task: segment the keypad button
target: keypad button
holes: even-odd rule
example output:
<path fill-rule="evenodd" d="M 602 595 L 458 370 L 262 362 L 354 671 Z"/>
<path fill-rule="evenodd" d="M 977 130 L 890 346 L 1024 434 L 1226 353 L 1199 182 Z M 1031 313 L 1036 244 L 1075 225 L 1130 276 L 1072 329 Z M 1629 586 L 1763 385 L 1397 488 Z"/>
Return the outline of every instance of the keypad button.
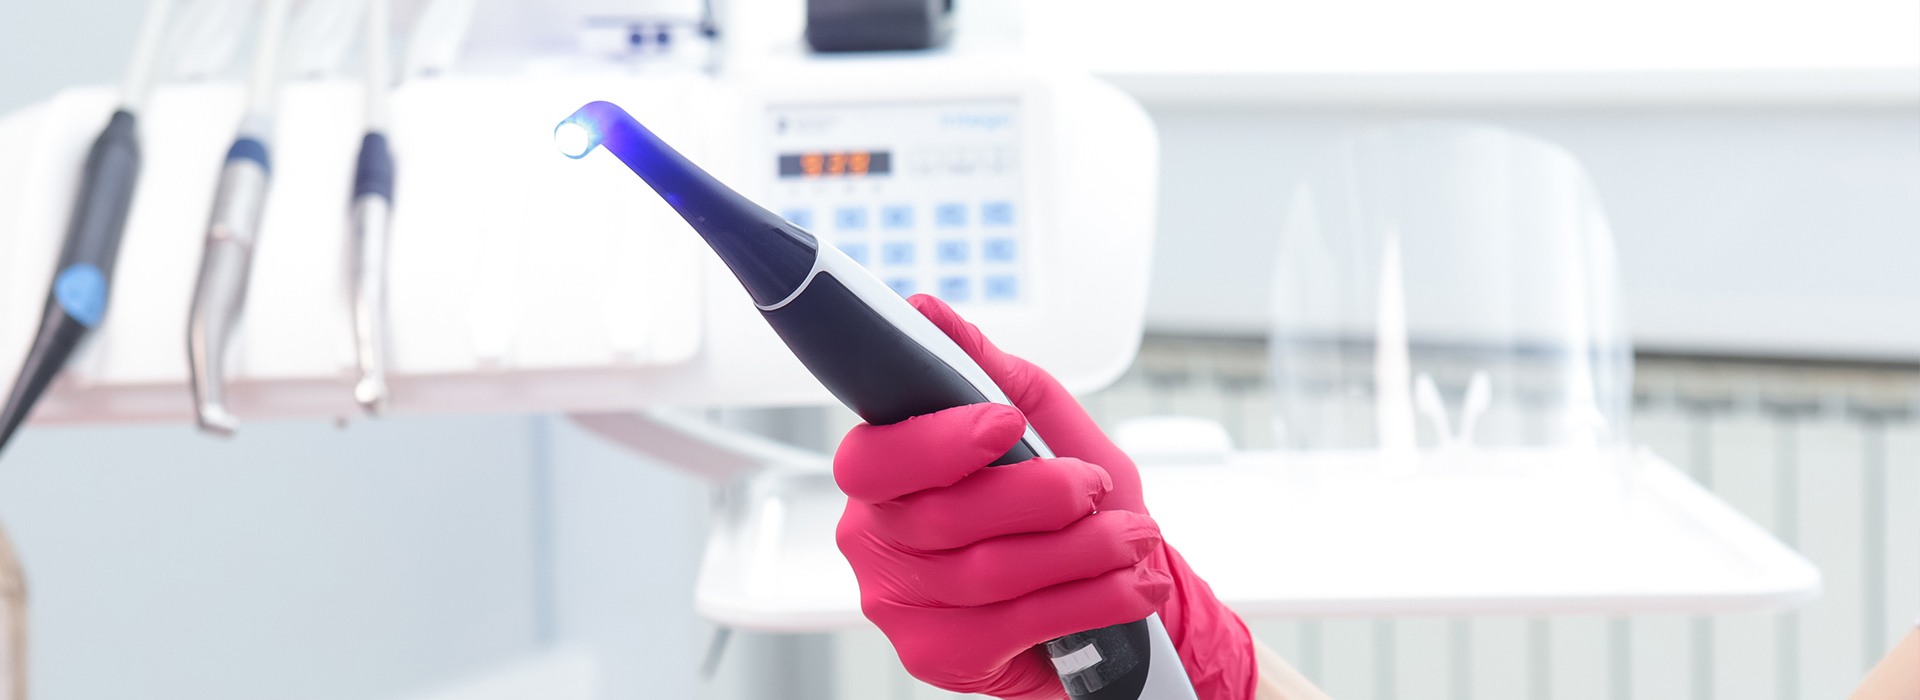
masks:
<path fill-rule="evenodd" d="M 955 203 L 937 205 L 935 212 L 936 224 L 941 227 L 964 227 L 967 222 L 967 205 Z"/>
<path fill-rule="evenodd" d="M 803 229 L 811 229 L 813 225 L 813 213 L 811 209 L 798 208 L 786 210 L 781 214 L 787 221 Z"/>
<path fill-rule="evenodd" d="M 913 209 L 909 206 L 887 206 L 882 209 L 881 216 L 881 224 L 883 228 L 896 230 L 912 228 L 913 222 Z"/>
<path fill-rule="evenodd" d="M 849 258 L 864 267 L 869 265 L 869 246 L 864 243 L 843 243 L 838 246 L 843 253 Z"/>
<path fill-rule="evenodd" d="M 939 263 L 946 264 L 957 264 L 967 262 L 969 253 L 968 241 L 963 240 L 947 240 L 938 242 L 936 249 L 936 256 Z"/>
<path fill-rule="evenodd" d="M 982 257 L 986 262 L 999 263 L 1009 263 L 1015 261 L 1016 253 L 1016 240 L 1008 238 L 995 238 L 982 241 Z"/>
<path fill-rule="evenodd" d="M 1011 202 L 987 202 L 981 206 L 981 226 L 997 227 L 1012 226 L 1014 217 L 1014 209 Z"/>
<path fill-rule="evenodd" d="M 938 290 L 937 295 L 942 299 L 949 302 L 965 302 L 969 300 L 971 290 L 968 277 L 942 277 L 938 283 Z"/>
<path fill-rule="evenodd" d="M 915 281 L 910 278 L 893 278 L 886 281 L 887 286 L 898 294 L 903 297 L 907 297 L 916 293 L 916 288 Z"/>
<path fill-rule="evenodd" d="M 988 275 L 983 280 L 983 295 L 985 299 L 995 301 L 1014 300 L 1018 298 L 1018 278 L 1013 275 Z"/>
<path fill-rule="evenodd" d="M 915 254 L 913 242 L 898 241 L 885 243 L 882 248 L 882 262 L 887 265 L 913 265 Z"/>
<path fill-rule="evenodd" d="M 836 210 L 835 215 L 835 224 L 837 229 L 851 231 L 866 230 L 868 223 L 868 210 L 863 207 L 843 207 Z"/>

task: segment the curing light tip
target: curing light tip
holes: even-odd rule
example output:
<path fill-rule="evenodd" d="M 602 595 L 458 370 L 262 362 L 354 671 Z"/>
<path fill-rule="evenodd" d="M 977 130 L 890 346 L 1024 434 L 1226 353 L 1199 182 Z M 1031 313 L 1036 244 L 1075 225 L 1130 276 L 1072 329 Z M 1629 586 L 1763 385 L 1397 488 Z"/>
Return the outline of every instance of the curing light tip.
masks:
<path fill-rule="evenodd" d="M 595 137 L 587 127 L 576 121 L 569 120 L 563 122 L 556 127 L 554 134 L 555 143 L 562 154 L 575 159 L 582 158 L 597 145 Z"/>

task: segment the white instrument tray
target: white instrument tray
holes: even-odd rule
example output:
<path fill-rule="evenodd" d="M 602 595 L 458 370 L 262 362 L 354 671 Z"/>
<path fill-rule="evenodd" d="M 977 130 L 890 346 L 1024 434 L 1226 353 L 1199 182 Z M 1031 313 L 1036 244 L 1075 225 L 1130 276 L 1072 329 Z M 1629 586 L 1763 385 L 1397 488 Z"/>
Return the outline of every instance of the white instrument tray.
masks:
<path fill-rule="evenodd" d="M 1149 506 L 1166 535 L 1229 606 L 1248 618 L 1593 614 L 1715 614 L 1790 608 L 1819 596 L 1821 573 L 1805 559 L 1650 451 L 1605 454 L 1534 450 L 1464 450 L 1387 456 L 1374 452 L 1240 452 L 1217 464 L 1142 466 Z M 833 540 L 834 525 L 846 501 L 825 471 L 771 470 L 734 487 L 722 502 L 707 547 L 695 598 L 699 613 L 720 624 L 772 631 L 821 631 L 867 624 L 860 612 L 855 579 Z"/>

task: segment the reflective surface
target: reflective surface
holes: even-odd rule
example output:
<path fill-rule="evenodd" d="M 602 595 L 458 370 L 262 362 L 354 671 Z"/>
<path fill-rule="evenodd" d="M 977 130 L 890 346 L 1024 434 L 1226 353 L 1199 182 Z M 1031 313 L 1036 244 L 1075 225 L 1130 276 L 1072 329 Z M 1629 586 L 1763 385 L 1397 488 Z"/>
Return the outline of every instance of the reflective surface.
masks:
<path fill-rule="evenodd" d="M 1459 123 L 1419 123 L 1352 133 L 1332 157 L 1309 169 L 1288 199 L 1275 271 L 1270 359 L 1276 390 L 1277 442 L 1291 448 L 1590 447 L 1626 445 L 1632 361 L 1610 231 L 1597 198 L 1580 164 L 1557 146 L 1515 132 Z"/>

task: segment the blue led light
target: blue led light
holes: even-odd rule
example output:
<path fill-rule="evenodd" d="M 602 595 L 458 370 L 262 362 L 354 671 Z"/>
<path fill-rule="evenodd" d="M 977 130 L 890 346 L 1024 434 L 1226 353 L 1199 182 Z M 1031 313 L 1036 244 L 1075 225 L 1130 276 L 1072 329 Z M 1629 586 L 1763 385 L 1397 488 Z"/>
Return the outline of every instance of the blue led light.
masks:
<path fill-rule="evenodd" d="M 576 159 L 584 157 L 600 143 L 600 135 L 586 123 L 577 119 L 569 119 L 557 125 L 554 132 L 555 146 L 567 157 Z"/>

